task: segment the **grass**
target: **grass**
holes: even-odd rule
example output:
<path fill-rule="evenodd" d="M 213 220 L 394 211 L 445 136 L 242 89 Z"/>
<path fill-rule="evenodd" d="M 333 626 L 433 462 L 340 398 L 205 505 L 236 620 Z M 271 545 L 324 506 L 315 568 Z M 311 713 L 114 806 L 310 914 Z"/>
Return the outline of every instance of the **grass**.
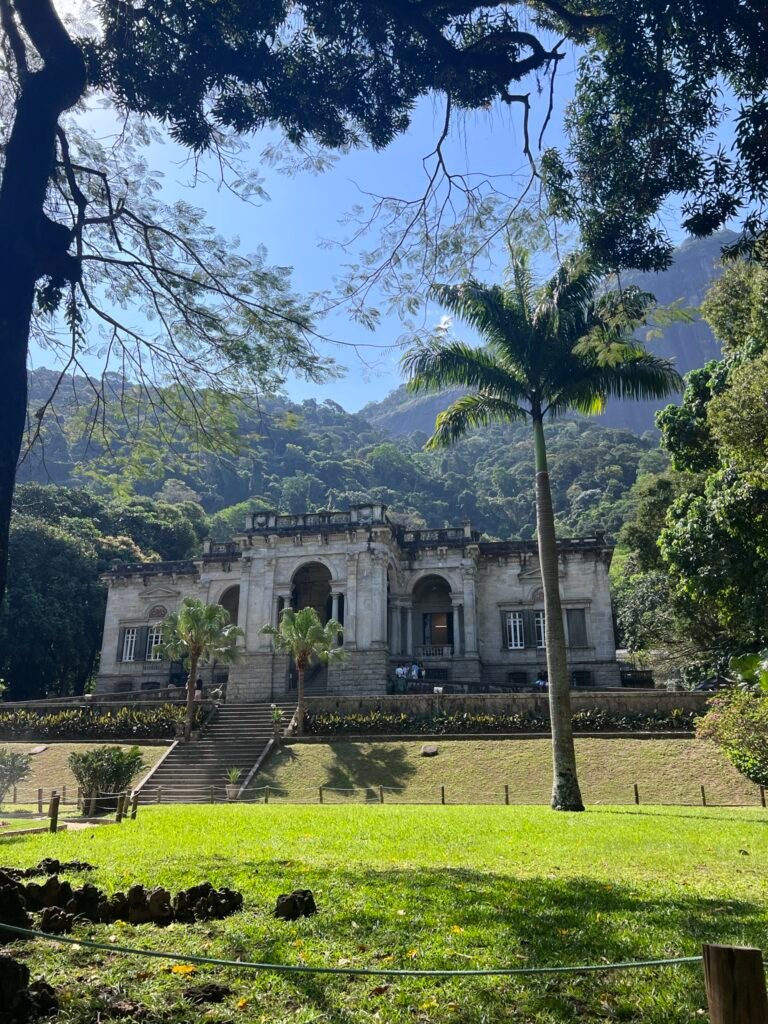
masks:
<path fill-rule="evenodd" d="M 142 808 L 135 822 L 76 833 L 5 840 L 0 846 L 0 862 L 24 867 L 44 856 L 88 860 L 99 866 L 92 880 L 110 892 L 136 882 L 177 888 L 207 879 L 241 889 L 246 899 L 245 911 L 224 921 L 168 929 L 80 925 L 77 934 L 136 946 L 221 957 L 323 965 L 439 968 L 578 964 L 697 954 L 703 941 L 767 946 L 768 816 L 759 810 L 593 808 L 583 815 L 565 815 L 534 807 L 208 806 Z M 147 1024 L 207 1021 L 211 1024 L 301 1024 L 507 1022 L 636 1021 L 643 1024 L 679 1024 L 699 1019 L 705 1005 L 701 966 L 521 979 L 392 980 L 262 974 L 202 966 L 192 978 L 169 972 L 162 962 L 36 943 L 17 948 L 32 971 L 63 990 L 62 1024 L 90 1024 L 118 1000 L 139 1003 Z M 312 887 L 321 912 L 315 917 L 288 924 L 270 915 L 277 895 L 296 887 Z M 191 982 L 227 984 L 233 992 L 218 1006 L 195 1008 L 182 995 Z"/>
<path fill-rule="evenodd" d="M 419 754 L 424 740 L 372 743 L 350 742 L 291 744 L 272 757 L 256 780 L 256 785 L 272 787 L 270 798 L 317 802 L 319 786 L 332 787 L 324 796 L 324 801 L 379 800 L 378 786 L 393 787 L 385 793 L 385 801 L 440 802 L 440 785 L 445 785 L 447 803 L 503 803 L 505 783 L 509 785 L 511 803 L 548 803 L 551 786 L 551 746 L 547 739 L 437 741 L 439 755 L 427 759 Z M 701 804 L 700 786 L 704 783 L 707 800 L 711 804 L 759 805 L 759 790 L 732 767 L 713 744 L 689 739 L 575 739 L 584 797 L 590 803 L 633 803 L 633 783 L 638 783 L 641 801 L 656 804 Z M 353 788 L 368 790 L 355 793 L 332 792 Z"/>

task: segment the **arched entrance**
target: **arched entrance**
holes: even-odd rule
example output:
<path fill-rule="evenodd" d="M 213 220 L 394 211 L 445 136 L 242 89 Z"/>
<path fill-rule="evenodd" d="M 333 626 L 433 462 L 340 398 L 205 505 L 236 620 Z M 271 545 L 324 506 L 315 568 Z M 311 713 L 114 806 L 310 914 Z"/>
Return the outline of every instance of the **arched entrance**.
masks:
<path fill-rule="evenodd" d="M 413 592 L 413 610 L 415 618 L 415 638 L 420 647 L 419 653 L 423 657 L 450 657 L 454 652 L 454 627 L 450 585 L 443 577 L 436 575 L 429 575 L 418 581 Z"/>
<path fill-rule="evenodd" d="M 331 618 L 332 606 L 331 581 L 331 571 L 320 562 L 311 562 L 303 565 L 294 574 L 291 587 L 291 607 L 297 611 L 309 607 L 316 611 L 320 620 L 324 624 Z M 328 666 L 317 661 L 309 667 L 305 675 L 305 694 L 322 693 L 327 689 Z M 289 690 L 295 690 L 297 685 L 297 676 L 295 665 L 291 662 L 289 673 Z"/>
<path fill-rule="evenodd" d="M 225 590 L 219 599 L 218 603 L 229 613 L 230 623 L 234 625 L 238 624 L 240 587 L 239 585 L 234 585 Z"/>

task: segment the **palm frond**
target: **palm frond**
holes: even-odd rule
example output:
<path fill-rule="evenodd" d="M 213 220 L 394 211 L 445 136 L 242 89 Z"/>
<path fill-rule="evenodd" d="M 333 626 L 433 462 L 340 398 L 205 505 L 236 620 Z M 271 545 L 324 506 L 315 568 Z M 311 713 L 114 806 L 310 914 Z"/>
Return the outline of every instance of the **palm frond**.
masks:
<path fill-rule="evenodd" d="M 475 428 L 486 426 L 493 422 L 506 422 L 523 419 L 528 415 L 527 411 L 513 401 L 481 393 L 474 393 L 460 397 L 437 417 L 434 432 L 426 444 L 426 449 L 435 449 L 449 446 Z"/>
<path fill-rule="evenodd" d="M 456 387 L 465 387 L 516 400 L 523 386 L 495 357 L 488 349 L 472 347 L 457 340 L 446 345 L 435 343 L 420 346 L 406 353 L 401 360 L 402 369 L 409 375 L 408 389 L 414 392 L 437 392 Z"/>

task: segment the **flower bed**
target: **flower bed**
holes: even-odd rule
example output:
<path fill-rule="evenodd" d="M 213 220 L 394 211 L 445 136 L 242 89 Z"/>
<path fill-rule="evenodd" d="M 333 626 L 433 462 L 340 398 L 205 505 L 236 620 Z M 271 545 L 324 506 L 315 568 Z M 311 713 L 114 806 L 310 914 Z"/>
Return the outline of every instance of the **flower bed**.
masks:
<path fill-rule="evenodd" d="M 112 739 L 161 739 L 173 737 L 176 733 L 176 725 L 184 722 L 185 710 L 183 705 L 166 704 L 158 707 L 123 707 L 107 711 L 82 707 L 49 712 L 26 710 L 0 710 L 0 739 L 22 740 L 27 739 L 41 740 L 48 739 L 72 740 L 89 739 L 103 740 Z M 198 727 L 204 715 L 203 709 L 195 709 L 195 723 Z"/>
<path fill-rule="evenodd" d="M 505 714 L 463 713 L 440 713 L 433 716 L 375 710 L 367 712 L 344 714 L 336 712 L 308 713 L 305 724 L 306 733 L 316 735 L 388 735 L 512 733 L 535 733 L 548 732 L 550 727 L 549 715 L 536 712 L 528 712 Z M 574 732 L 693 732 L 696 715 L 693 711 L 680 709 L 645 713 L 634 712 L 619 713 L 598 709 L 576 711 L 573 716 Z"/>

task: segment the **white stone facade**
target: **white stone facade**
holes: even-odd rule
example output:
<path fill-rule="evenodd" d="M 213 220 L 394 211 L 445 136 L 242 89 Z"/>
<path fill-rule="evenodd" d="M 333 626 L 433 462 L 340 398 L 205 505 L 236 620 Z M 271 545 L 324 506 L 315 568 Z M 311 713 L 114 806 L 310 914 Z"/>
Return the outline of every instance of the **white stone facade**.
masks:
<path fill-rule="evenodd" d="M 324 619 L 332 616 L 343 621 L 346 659 L 308 671 L 307 690 L 341 695 L 384 694 L 392 683 L 396 666 L 417 661 L 425 673 L 412 688 L 432 689 L 435 684 L 455 691 L 525 689 L 547 665 L 543 639 L 543 597 L 535 542 L 484 542 L 468 527 L 411 531 L 388 522 L 383 504 L 352 506 L 348 511 L 284 515 L 268 512 L 250 513 L 244 534 L 225 544 L 205 542 L 203 558 L 186 562 L 117 565 L 105 577 L 109 590 L 97 692 L 155 688 L 182 681 L 182 668 L 153 658 L 154 626 L 187 595 L 225 605 L 244 633 L 242 658 L 232 667 L 208 666 L 201 674 L 206 684 L 226 682 L 229 700 L 284 700 L 296 684 L 286 656 L 275 655 L 262 626 L 277 623 L 282 607 L 313 605 Z M 560 583 L 574 684 L 601 688 L 619 685 L 608 577 L 612 548 L 599 536 L 560 542 Z"/>

